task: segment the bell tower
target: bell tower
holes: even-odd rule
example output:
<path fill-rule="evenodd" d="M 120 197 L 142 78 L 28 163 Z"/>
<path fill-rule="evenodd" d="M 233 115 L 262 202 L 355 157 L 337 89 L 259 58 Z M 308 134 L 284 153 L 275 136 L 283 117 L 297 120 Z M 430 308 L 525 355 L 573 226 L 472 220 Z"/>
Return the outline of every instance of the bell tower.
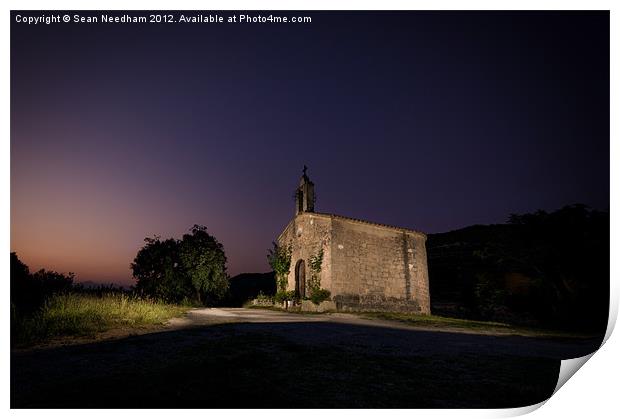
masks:
<path fill-rule="evenodd" d="M 314 212 L 314 204 L 315 200 L 314 189 L 314 183 L 310 181 L 309 177 L 307 175 L 307 168 L 304 164 L 303 170 L 303 174 L 300 180 L 300 184 L 296 191 L 295 195 L 296 205 L 296 209 L 295 213 L 296 215 L 303 212 Z"/>

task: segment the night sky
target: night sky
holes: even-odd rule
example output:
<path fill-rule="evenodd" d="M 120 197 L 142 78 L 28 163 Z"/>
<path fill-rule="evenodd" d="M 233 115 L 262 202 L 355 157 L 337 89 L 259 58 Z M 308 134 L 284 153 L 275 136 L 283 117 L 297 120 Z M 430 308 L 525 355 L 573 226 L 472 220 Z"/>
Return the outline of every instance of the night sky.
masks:
<path fill-rule="evenodd" d="M 426 231 L 441 232 L 470 225 L 504 222 L 510 213 L 555 209 L 578 202 L 606 211 L 609 207 L 609 13 L 442 12 L 404 13 L 285 13 L 313 17 L 311 24 L 71 24 L 29 25 L 15 23 L 15 15 L 38 15 L 42 12 L 13 12 L 11 28 L 11 247 L 29 267 L 76 272 L 80 281 L 132 283 L 129 264 L 147 236 L 179 237 L 194 224 L 205 224 L 227 250 L 229 273 L 269 271 L 265 251 L 295 213 L 293 197 L 304 163 L 317 188 L 316 210 Z"/>

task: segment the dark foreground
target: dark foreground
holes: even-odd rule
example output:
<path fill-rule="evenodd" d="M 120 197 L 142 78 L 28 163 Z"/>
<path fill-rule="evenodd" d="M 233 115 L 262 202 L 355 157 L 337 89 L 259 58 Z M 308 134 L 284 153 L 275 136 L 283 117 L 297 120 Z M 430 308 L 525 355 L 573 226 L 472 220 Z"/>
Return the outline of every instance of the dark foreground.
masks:
<path fill-rule="evenodd" d="M 335 316 L 305 316 L 254 310 L 218 310 L 219 315 L 190 315 L 194 319 L 171 330 L 96 343 L 14 352 L 11 356 L 11 408 L 61 407 L 66 408 L 315 408 L 453 408 L 519 407 L 538 403 L 548 398 L 555 388 L 561 359 L 578 357 L 593 352 L 600 344 L 600 340 L 568 340 L 486 335 L 436 331 L 424 331 L 368 320 L 361 321 Z"/>

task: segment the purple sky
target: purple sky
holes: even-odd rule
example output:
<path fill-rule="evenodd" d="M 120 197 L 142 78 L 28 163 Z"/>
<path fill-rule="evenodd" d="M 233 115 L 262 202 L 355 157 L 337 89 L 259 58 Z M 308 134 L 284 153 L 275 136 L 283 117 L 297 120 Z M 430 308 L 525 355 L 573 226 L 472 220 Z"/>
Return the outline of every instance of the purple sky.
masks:
<path fill-rule="evenodd" d="M 473 224 L 504 222 L 510 213 L 555 209 L 578 201 L 606 211 L 609 206 L 609 13 L 475 13 L 306 13 L 314 22 L 302 25 L 81 25 L 75 24 L 27 25 L 11 22 L 11 247 L 29 267 L 76 272 L 79 280 L 131 283 L 129 265 L 146 236 L 179 237 L 194 224 L 203 224 L 224 244 L 231 273 L 267 271 L 266 250 L 294 213 L 293 193 L 305 163 L 317 188 L 317 210 L 437 233 Z"/>

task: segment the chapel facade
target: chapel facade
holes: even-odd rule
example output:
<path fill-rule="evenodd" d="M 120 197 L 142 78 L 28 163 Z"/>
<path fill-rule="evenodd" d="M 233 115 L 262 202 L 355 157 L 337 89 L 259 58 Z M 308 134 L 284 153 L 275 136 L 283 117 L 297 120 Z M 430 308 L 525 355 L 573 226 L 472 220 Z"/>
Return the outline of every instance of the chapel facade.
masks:
<path fill-rule="evenodd" d="M 305 168 L 295 195 L 295 215 L 277 239 L 278 246 L 290 246 L 292 251 L 291 268 L 288 277 L 288 290 L 295 290 L 300 297 L 309 297 L 318 280 L 321 288 L 329 290 L 338 311 L 394 311 L 430 314 L 430 299 L 426 249 L 426 235 L 421 232 L 332 214 L 315 212 L 315 200 L 314 185 L 307 176 Z"/>

